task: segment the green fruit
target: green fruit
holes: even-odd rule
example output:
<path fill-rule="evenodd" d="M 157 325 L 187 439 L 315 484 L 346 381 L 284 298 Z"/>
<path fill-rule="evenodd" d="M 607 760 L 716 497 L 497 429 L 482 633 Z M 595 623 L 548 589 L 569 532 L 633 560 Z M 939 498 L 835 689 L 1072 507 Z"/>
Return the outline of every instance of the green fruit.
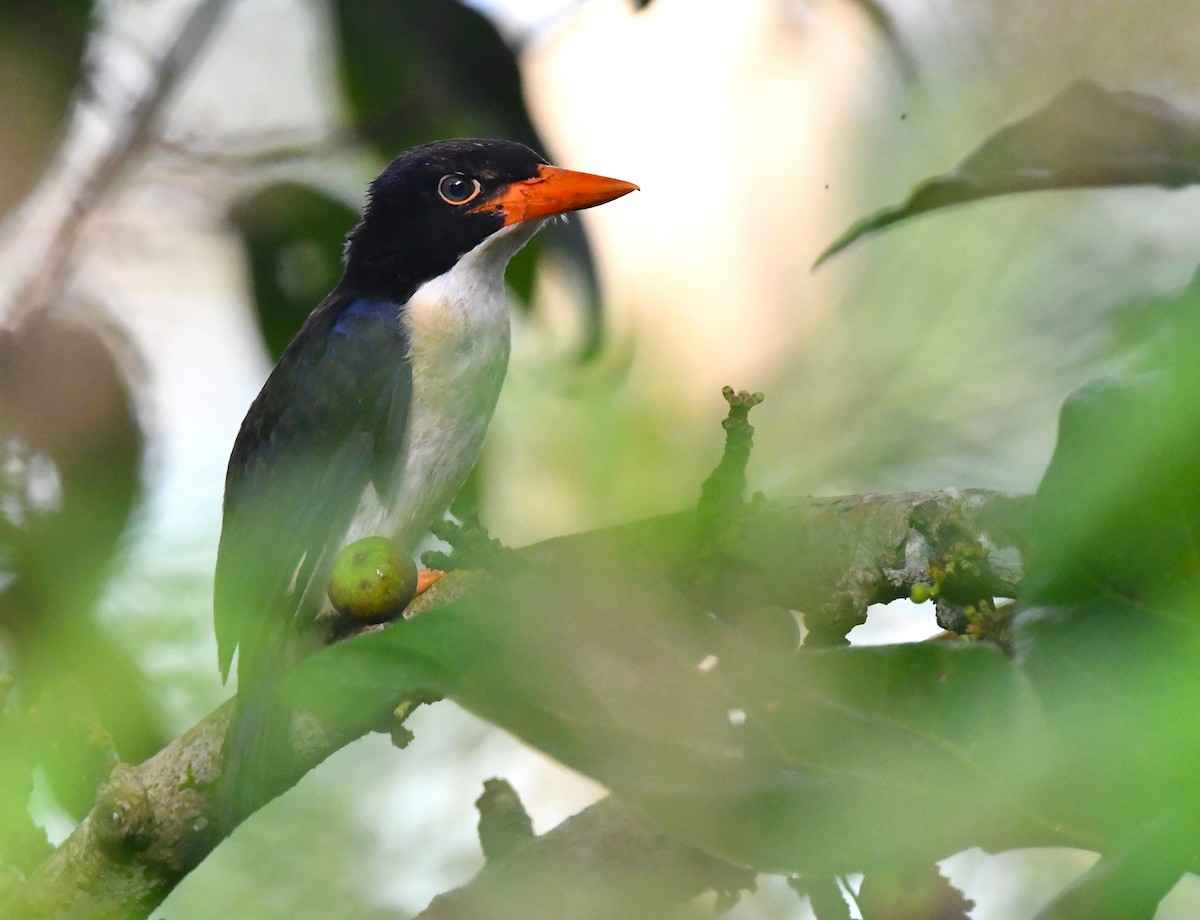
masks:
<path fill-rule="evenodd" d="M 417 571 L 412 559 L 393 542 L 383 537 L 374 536 L 361 539 L 343 548 L 336 557 L 327 586 L 327 594 L 335 609 L 344 616 L 367 622 L 383 622 L 398 616 L 416 593 Z"/>

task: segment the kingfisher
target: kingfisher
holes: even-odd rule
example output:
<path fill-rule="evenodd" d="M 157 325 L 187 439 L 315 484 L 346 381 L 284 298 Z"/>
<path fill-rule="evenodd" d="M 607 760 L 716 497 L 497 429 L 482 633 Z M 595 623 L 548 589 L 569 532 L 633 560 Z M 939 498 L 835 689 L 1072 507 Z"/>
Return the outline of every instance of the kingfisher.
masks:
<path fill-rule="evenodd" d="M 225 798 L 230 816 L 245 817 L 271 782 L 271 759 L 291 719 L 274 694 L 282 675 L 319 644 L 316 625 L 329 608 L 326 585 L 336 554 L 359 539 L 383 536 L 408 553 L 446 510 L 475 464 L 505 376 L 510 348 L 510 325 L 503 273 L 510 258 L 553 216 L 609 202 L 638 188 L 630 182 L 555 167 L 525 145 L 503 140 L 457 139 L 423 145 L 398 156 L 372 183 L 361 221 L 348 233 L 342 279 L 307 319 L 283 353 L 240 425 L 227 468 L 222 529 L 215 575 L 214 614 L 220 670 L 226 680 L 238 649 L 238 700 L 225 748 Z"/>

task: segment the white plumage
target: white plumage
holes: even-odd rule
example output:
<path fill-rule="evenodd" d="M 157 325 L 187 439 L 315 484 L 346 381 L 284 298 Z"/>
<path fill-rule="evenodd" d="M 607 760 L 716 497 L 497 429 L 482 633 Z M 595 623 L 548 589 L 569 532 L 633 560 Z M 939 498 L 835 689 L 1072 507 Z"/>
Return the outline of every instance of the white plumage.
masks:
<path fill-rule="evenodd" d="M 408 551 L 457 494 L 477 459 L 506 374 L 511 338 L 508 300 L 504 283 L 504 271 L 509 259 L 538 231 L 544 221 L 530 221 L 504 227 L 461 257 L 452 269 L 422 285 L 411 298 L 401 319 L 410 343 L 413 389 L 404 446 L 390 481 L 399 487 L 391 498 L 382 502 L 374 487 L 368 486 L 342 546 L 366 536 L 388 535 Z"/>

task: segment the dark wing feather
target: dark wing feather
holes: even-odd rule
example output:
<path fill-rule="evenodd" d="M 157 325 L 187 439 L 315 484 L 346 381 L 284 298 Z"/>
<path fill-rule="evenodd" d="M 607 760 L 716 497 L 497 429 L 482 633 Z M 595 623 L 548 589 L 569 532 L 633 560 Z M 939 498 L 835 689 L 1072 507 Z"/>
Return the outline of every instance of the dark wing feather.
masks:
<path fill-rule="evenodd" d="M 365 488 L 384 466 L 390 469 L 403 445 L 411 392 L 411 370 L 407 358 L 408 346 L 397 303 L 354 296 L 352 292 L 337 290 L 316 309 L 281 358 L 244 420 L 232 453 L 227 471 L 223 526 L 216 570 L 215 623 L 222 674 L 227 674 L 236 646 L 241 646 L 239 679 L 253 683 L 264 669 L 279 668 L 297 611 L 314 576 L 350 523 Z"/>

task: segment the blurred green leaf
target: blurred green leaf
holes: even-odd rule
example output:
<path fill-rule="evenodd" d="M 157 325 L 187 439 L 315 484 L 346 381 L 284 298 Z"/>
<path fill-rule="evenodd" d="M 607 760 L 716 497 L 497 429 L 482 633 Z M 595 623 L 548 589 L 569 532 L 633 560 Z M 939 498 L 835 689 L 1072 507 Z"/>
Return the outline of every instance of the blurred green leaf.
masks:
<path fill-rule="evenodd" d="M 9 581 L 0 597 L 0 624 L 13 642 L 21 699 L 36 730 L 29 733 L 61 801 L 78 814 L 90 807 L 95 791 L 98 763 L 110 755 L 108 740 L 90 731 L 98 719 L 124 757 L 135 761 L 157 750 L 162 740 L 156 706 L 148 695 L 131 655 L 95 616 L 95 606 L 141 486 L 142 432 L 134 411 L 125 369 L 111 351 L 106 336 L 87 326 L 36 314 L 15 330 L 0 335 L 0 551 Z"/>
<path fill-rule="evenodd" d="M 489 21 L 477 10 L 456 0 L 332 0 L 340 52 L 338 60 L 347 102 L 359 132 L 382 151 L 396 152 L 437 138 L 460 136 L 501 136 L 535 146 L 537 138 L 524 104 L 520 75 L 515 55 Z"/>
<path fill-rule="evenodd" d="M 0 702 L 0 750 L 4 750 L 4 756 L 0 758 L 0 868 L 7 864 L 27 873 L 50 853 L 51 848 L 44 832 L 35 825 L 27 810 L 29 798 L 33 790 L 33 778 L 35 766 L 34 745 L 31 738 L 29 721 L 11 707 L 7 709 Z M 13 675 L 0 675 L 0 687 L 6 696 Z"/>
<path fill-rule="evenodd" d="M 63 128 L 70 101 L 81 79 L 85 46 L 94 11 L 94 0 L 5 0 L 0 3 L 0 84 L 5 90 L 0 96 L 0 164 L 0 216 L 7 212 L 29 192 Z"/>
<path fill-rule="evenodd" d="M 257 318 L 267 350 L 276 361 L 307 317 L 340 280 L 346 233 L 358 222 L 358 211 L 345 203 L 313 187 L 292 182 L 281 182 L 258 189 L 234 202 L 228 214 L 242 241 L 249 262 Z"/>
<path fill-rule="evenodd" d="M 335 710 L 349 699 L 365 713 L 386 699 L 433 689 L 615 790 L 682 838 L 729 860 L 762 870 L 833 874 L 943 856 L 972 845 L 995 849 L 1056 843 L 1090 848 L 1121 860 L 1112 871 L 1124 877 L 1155 855 L 1155 873 L 1141 873 L 1140 899 L 1152 897 L 1190 857 L 1200 824 L 1200 784 L 1195 780 L 1194 753 L 1200 741 L 1199 699 L 1200 527 L 1200 369 L 1191 358 L 1200 344 L 1200 319 L 1168 365 L 1153 374 L 1091 385 L 1064 406 L 1059 443 L 1038 495 L 1036 533 L 1015 630 L 1017 663 L 990 646 L 934 643 L 787 653 L 758 646 L 698 605 L 695 592 L 642 562 L 648 547 L 583 541 L 576 555 L 553 554 L 553 567 L 532 567 L 515 579 L 494 582 L 451 606 L 327 651 L 300 670 L 308 704 Z M 686 537 L 661 530 L 654 550 L 661 560 L 687 557 Z"/>
<path fill-rule="evenodd" d="M 898 834 L 932 858 L 985 839 L 996 840 L 1030 818 L 1013 803 L 1010 752 L 1029 749 L 1036 727 L 1018 674 L 995 648 L 916 645 L 792 654 L 766 652 L 696 606 L 668 584 L 638 578 L 635 557 L 589 553 L 576 564 L 498 582 L 465 600 L 376 634 L 344 642 L 307 663 L 293 681 L 309 706 L 369 717 L 383 701 L 423 690 L 436 690 L 635 802 L 680 837 L 726 859 L 770 871 L 846 872 L 888 858 Z"/>
<path fill-rule="evenodd" d="M 1047 523 L 1031 565 L 1038 581 L 1031 584 L 1031 600 L 1020 613 L 1014 631 L 1017 656 L 1056 728 L 1056 762 L 1045 798 L 1054 801 L 1058 816 L 1089 837 L 1125 836 L 1151 817 L 1200 804 L 1200 783 L 1195 781 L 1194 752 L 1200 741 L 1200 680 L 1195 664 L 1200 660 L 1199 600 L 1188 505 L 1194 496 L 1195 474 L 1188 476 L 1172 505 L 1162 468 L 1141 467 L 1151 494 L 1123 491 L 1129 466 L 1103 463 L 1112 456 L 1107 450 L 1094 457 L 1092 468 L 1069 486 L 1053 463 L 1045 481 L 1063 489 L 1061 498 L 1044 487 L 1043 494 L 1064 510 L 1063 518 Z M 1095 531 L 1078 528 L 1085 518 L 1098 523 Z M 1120 426 L 1109 433 L 1113 444 L 1123 441 Z"/>
<path fill-rule="evenodd" d="M 1156 184 L 1174 189 L 1200 181 L 1200 120 L 1156 97 L 1132 92 L 1110 92 L 1089 81 L 1078 81 L 1059 94 L 1037 113 L 998 131 L 951 171 L 919 184 L 904 203 L 878 211 L 854 224 L 817 258 L 814 268 L 863 237 L 926 212 L 999 195 L 1044 190 Z"/>
<path fill-rule="evenodd" d="M 787 883 L 802 897 L 807 897 L 816 920 L 851 920 L 850 908 L 835 878 L 828 876 L 792 876 Z"/>
<path fill-rule="evenodd" d="M 1200 824 L 1200 786 L 1195 773 L 1195 752 L 1200 741 L 1200 540 L 1200 373 L 1194 360 L 1200 325 L 1193 317 L 1176 328 L 1182 334 L 1155 372 L 1096 382 L 1080 390 L 1064 405 L 1056 450 L 1038 491 L 1036 532 L 1014 634 L 1018 662 L 1037 693 L 1054 732 L 1048 771 L 1040 796 L 1058 820 L 1099 845 L 1106 858 L 1043 916 L 1150 916 L 1157 901 L 1191 863 Z M 1108 905 L 1104 913 L 1090 913 L 1100 902 Z"/>
<path fill-rule="evenodd" d="M 1075 392 L 1062 409 L 1056 450 L 1039 487 L 1036 505 L 1037 550 L 1027 563 L 1023 597 L 1037 603 L 1079 602 L 1108 594 L 1153 605 L 1160 599 L 1173 606 L 1182 582 L 1192 583 L 1200 574 L 1196 550 L 1200 525 L 1200 404 L 1190 387 L 1200 381 L 1191 371 L 1182 379 L 1172 372 L 1158 371 L 1132 377 L 1097 381 Z M 1165 611 L 1147 608 L 1146 615 Z"/>
<path fill-rule="evenodd" d="M 1200 290 L 1194 282 L 1181 295 L 1169 299 L 1172 309 L 1156 317 L 1162 337 L 1149 348 L 1147 371 L 1099 380 L 1078 389 L 1062 407 L 1056 448 L 1037 492 L 1034 550 L 1027 560 L 1022 596 L 1027 604 L 1056 605 L 1110 600 L 1137 605 L 1143 617 L 1190 628 L 1197 618 L 1191 609 L 1200 580 L 1200 367 L 1193 357 L 1200 346 Z"/>
<path fill-rule="evenodd" d="M 1158 915 L 1158 904 L 1189 867 L 1194 845 L 1194 828 L 1185 828 L 1173 819 L 1166 821 L 1147 820 L 1139 830 L 1122 841 L 1086 872 L 1073 882 L 1036 916 L 1033 920 L 1151 920 Z"/>

